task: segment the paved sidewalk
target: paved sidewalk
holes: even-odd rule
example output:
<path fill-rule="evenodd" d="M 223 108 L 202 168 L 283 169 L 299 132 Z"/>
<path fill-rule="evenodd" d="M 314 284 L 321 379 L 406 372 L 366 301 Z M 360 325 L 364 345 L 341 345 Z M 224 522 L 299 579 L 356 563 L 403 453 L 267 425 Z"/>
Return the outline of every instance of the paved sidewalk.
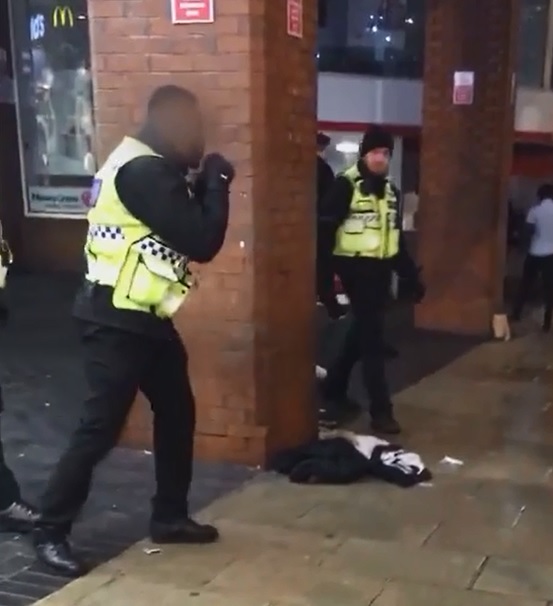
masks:
<path fill-rule="evenodd" d="M 508 344 L 484 344 L 401 393 L 397 398 L 399 413 L 408 430 L 404 444 L 418 451 L 435 473 L 434 483 L 406 491 L 377 481 L 342 487 L 295 486 L 268 474 L 258 478 L 206 508 L 202 518 L 216 521 L 224 534 L 220 545 L 205 547 L 171 547 L 152 554 L 146 541 L 138 543 L 122 555 L 41 602 L 45 606 L 148 606 L 153 603 L 164 606 L 544 606 L 553 604 L 553 538 L 552 509 L 553 471 L 553 339 L 530 335 Z"/>

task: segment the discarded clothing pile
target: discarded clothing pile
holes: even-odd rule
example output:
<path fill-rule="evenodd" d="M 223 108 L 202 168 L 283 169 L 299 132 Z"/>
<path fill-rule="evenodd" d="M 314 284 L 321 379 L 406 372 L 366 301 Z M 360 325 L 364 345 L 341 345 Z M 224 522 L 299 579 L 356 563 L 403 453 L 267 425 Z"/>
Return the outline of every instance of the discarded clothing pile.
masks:
<path fill-rule="evenodd" d="M 425 466 L 419 455 L 405 451 L 402 447 L 368 435 L 359 435 L 348 432 L 339 432 L 342 434 L 317 439 L 302 446 L 279 453 L 270 462 L 270 469 L 280 474 L 288 476 L 291 482 L 306 484 L 348 484 L 369 478 L 376 478 L 406 488 L 432 480 L 432 474 Z"/>

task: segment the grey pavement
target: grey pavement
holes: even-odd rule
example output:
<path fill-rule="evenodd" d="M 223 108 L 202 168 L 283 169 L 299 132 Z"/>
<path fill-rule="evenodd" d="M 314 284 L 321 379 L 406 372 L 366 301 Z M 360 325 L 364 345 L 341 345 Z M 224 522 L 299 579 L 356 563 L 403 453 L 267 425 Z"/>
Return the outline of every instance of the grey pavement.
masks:
<path fill-rule="evenodd" d="M 215 522 L 222 531 L 221 543 L 209 546 L 171 546 L 151 555 L 148 541 L 142 541 L 88 575 L 42 601 L 41 606 L 149 606 L 153 601 L 163 606 L 551 606 L 553 602 L 553 526 L 550 519 L 553 470 L 553 338 L 534 333 L 507 343 L 484 343 L 400 392 L 395 400 L 406 429 L 404 445 L 420 453 L 434 473 L 433 481 L 408 490 L 373 480 L 346 486 L 295 485 L 271 474 L 261 474 L 233 492 L 216 501 L 199 514 L 202 519 Z"/>
<path fill-rule="evenodd" d="M 22 483 L 25 495 L 32 500 L 36 498 L 78 418 L 83 385 L 78 346 L 70 313 L 72 298 L 78 282 L 76 276 L 60 274 L 13 275 L 10 286 L 11 323 L 0 339 L 0 380 L 4 388 L 7 408 L 3 427 L 8 456 Z M 75 529 L 76 542 L 92 562 L 101 563 L 113 557 L 144 536 L 149 512 L 149 500 L 152 489 L 152 459 L 148 453 L 118 449 L 99 469 L 91 496 L 81 522 Z M 394 391 L 398 392 L 444 366 L 474 346 L 478 341 L 412 330 L 411 309 L 401 306 L 390 315 L 390 338 L 400 349 L 402 356 L 389 367 Z M 1 535 L 0 540 L 0 606 L 24 606 L 65 585 L 65 580 L 42 569 L 34 563 L 26 539 L 18 536 Z M 254 473 L 249 469 L 223 464 L 200 464 L 196 466 L 191 509 L 198 510 L 248 480 Z M 339 345 L 347 323 L 329 325 L 321 315 L 319 363 L 328 363 Z M 358 374 L 354 374 L 352 390 L 363 400 Z"/>

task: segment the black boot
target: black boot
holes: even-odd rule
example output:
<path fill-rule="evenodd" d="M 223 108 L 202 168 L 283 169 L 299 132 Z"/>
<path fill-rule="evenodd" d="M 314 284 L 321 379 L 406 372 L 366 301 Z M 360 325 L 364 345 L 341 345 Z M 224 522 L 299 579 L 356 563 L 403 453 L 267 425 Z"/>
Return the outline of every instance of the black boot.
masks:
<path fill-rule="evenodd" d="M 38 561 L 51 569 L 64 576 L 75 578 L 82 576 L 87 572 L 86 566 L 74 555 L 66 533 L 57 528 L 49 527 L 37 527 L 33 532 L 33 544 Z"/>
<path fill-rule="evenodd" d="M 21 533 L 25 533 L 31 531 L 35 522 L 38 520 L 39 516 L 37 510 L 26 502 L 20 500 L 15 502 L 8 508 L 0 512 L 0 532 Z"/>
<path fill-rule="evenodd" d="M 203 525 L 196 522 L 190 518 L 186 517 L 185 518 L 169 521 L 164 521 L 152 519 L 150 523 L 150 535 L 152 542 L 159 544 L 208 544 L 216 542 L 219 538 L 219 534 L 216 528 L 210 525 Z"/>
<path fill-rule="evenodd" d="M 399 424 L 395 418 L 392 412 L 390 412 L 383 414 L 373 415 L 371 422 L 371 427 L 376 433 L 390 435 L 396 435 L 401 433 L 401 428 Z"/>

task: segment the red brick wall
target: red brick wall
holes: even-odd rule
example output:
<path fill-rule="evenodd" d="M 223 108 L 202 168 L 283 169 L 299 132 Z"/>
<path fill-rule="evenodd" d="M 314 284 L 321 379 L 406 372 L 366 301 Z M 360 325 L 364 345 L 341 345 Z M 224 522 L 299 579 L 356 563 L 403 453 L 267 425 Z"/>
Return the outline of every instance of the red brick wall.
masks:
<path fill-rule="evenodd" d="M 169 4 L 161 0 L 92 0 L 90 6 L 96 103 L 100 154 L 103 158 L 122 136 L 136 127 L 142 118 L 145 101 L 154 87 L 168 82 L 184 85 L 199 93 L 206 108 L 213 147 L 226 154 L 236 165 L 238 176 L 232 190 L 231 224 L 225 247 L 213 265 L 201 269 L 201 286 L 177 321 L 190 352 L 192 377 L 198 403 L 198 451 L 201 456 L 259 463 L 275 448 L 297 443 L 312 433 L 315 426 L 312 400 L 314 332 L 314 187 L 316 70 L 313 56 L 316 22 L 316 1 L 305 0 L 305 36 L 302 41 L 286 36 L 285 2 L 260 0 L 217 0 L 215 25 L 173 26 L 168 18 Z M 141 404 L 131 419 L 126 436 L 128 443 L 143 444 L 149 439 L 150 417 Z"/>
<path fill-rule="evenodd" d="M 419 261 L 423 264 L 428 287 L 428 297 L 416 314 L 419 326 L 463 332 L 485 332 L 489 330 L 491 316 L 501 305 L 504 268 L 505 227 L 507 204 L 507 186 L 513 143 L 512 77 L 516 53 L 515 42 L 518 29 L 518 0 L 486 0 L 484 11 L 482 0 L 427 0 L 427 28 L 421 169 L 420 209 L 417 219 L 419 226 Z M 455 107 L 452 103 L 453 75 L 455 71 L 475 71 L 475 100 L 471 107 Z"/>

